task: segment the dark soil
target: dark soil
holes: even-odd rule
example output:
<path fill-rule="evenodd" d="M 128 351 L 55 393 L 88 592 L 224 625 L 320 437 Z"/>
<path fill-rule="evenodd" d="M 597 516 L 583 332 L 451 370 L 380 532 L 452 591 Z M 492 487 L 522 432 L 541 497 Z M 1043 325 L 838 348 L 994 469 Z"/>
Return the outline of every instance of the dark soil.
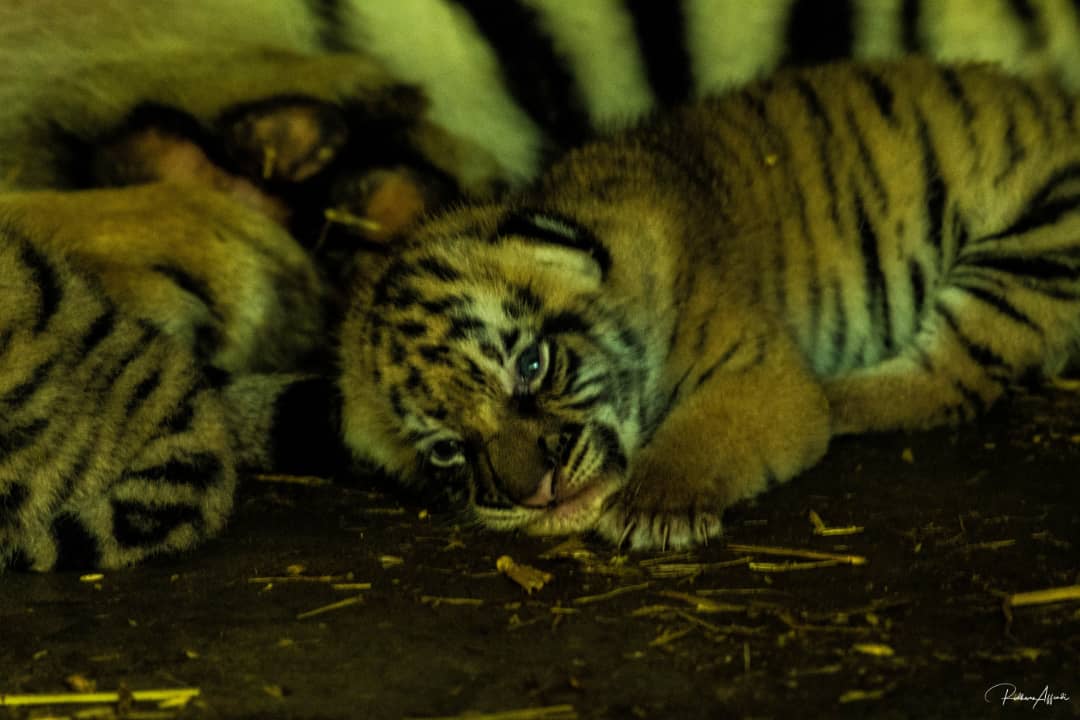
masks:
<path fill-rule="evenodd" d="M 0 579 L 0 693 L 68 692 L 74 674 L 104 690 L 194 687 L 202 694 L 180 711 L 137 703 L 130 717 L 231 718 L 430 718 L 477 712 L 479 718 L 891 718 L 1080 717 L 1080 601 L 1016 607 L 1009 616 L 1002 599 L 1012 593 L 1080 584 L 1080 394 L 1058 392 L 1016 397 L 978 424 L 944 432 L 838 440 L 824 463 L 793 483 L 727 513 L 725 542 L 801 549 L 865 557 L 866 564 L 789 568 L 805 558 L 766 555 L 717 543 L 693 553 L 620 556 L 596 543 L 549 557 L 560 541 L 490 534 L 400 504 L 389 496 L 353 486 L 249 483 L 230 531 L 198 553 L 86 581 L 75 575 L 7 575 Z M 494 568 L 501 554 L 553 574 L 551 582 L 530 595 Z M 0 718 L 75 717 L 83 706 L 0 710 Z M 836 536 L 814 535 L 810 510 L 831 526 L 861 526 L 861 533 Z M 370 588 L 335 589 L 330 581 L 255 579 L 293 574 L 334 577 L 334 583 L 370 583 Z M 1056 695 L 1054 703 L 1002 699 L 1006 682 L 1027 696 Z M 302 614 L 350 597 L 358 602 L 308 617 Z"/>

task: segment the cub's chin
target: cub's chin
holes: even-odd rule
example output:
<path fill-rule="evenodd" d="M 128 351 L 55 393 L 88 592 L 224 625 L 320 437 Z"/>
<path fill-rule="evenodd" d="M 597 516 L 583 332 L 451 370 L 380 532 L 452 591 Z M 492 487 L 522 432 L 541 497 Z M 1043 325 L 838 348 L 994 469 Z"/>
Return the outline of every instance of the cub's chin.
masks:
<path fill-rule="evenodd" d="M 475 514 L 480 523 L 489 528 L 497 530 L 521 530 L 530 535 L 539 536 L 563 535 L 588 532 L 595 530 L 613 498 L 625 485 L 626 479 L 620 475 L 602 475 L 598 476 L 568 497 L 555 499 L 543 507 L 516 506 L 509 510 L 475 507 Z"/>

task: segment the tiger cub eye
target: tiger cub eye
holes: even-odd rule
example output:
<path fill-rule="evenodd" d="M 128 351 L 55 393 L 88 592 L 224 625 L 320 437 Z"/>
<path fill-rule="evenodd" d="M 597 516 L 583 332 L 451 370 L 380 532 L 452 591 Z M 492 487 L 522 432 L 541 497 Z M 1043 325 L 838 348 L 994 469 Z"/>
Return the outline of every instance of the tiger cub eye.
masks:
<path fill-rule="evenodd" d="M 533 343 L 524 349 L 518 357 L 517 362 L 517 371 L 521 382 L 526 386 L 530 385 L 542 377 L 546 369 L 546 347 L 542 347 L 540 343 Z"/>
<path fill-rule="evenodd" d="M 439 466 L 447 466 L 455 464 L 463 456 L 463 447 L 461 442 L 454 440 L 442 440 L 432 444 L 429 454 L 429 458 L 432 464 Z"/>

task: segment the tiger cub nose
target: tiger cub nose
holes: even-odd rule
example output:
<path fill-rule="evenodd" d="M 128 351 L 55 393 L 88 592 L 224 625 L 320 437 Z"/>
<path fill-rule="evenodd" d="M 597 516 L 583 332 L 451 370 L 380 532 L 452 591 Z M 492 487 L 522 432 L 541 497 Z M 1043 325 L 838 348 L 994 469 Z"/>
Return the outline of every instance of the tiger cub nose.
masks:
<path fill-rule="evenodd" d="M 531 495 L 519 501 L 520 504 L 527 507 L 545 507 L 554 503 L 556 499 L 556 471 L 553 469 L 547 472 L 541 479 L 537 487 L 535 492 Z"/>

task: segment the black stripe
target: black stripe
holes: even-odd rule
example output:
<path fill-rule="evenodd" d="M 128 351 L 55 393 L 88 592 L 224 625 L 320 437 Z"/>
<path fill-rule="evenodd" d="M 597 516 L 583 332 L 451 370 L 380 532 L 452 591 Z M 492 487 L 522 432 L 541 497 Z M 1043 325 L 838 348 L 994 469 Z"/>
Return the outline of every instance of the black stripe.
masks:
<path fill-rule="evenodd" d="M 1045 41 L 1045 32 L 1038 22 L 1038 17 L 1035 9 L 1029 0 L 1008 0 L 1009 5 L 1018 22 L 1023 26 L 1025 38 L 1025 50 L 1033 50 L 1039 48 Z"/>
<path fill-rule="evenodd" d="M 8 429 L 0 439 L 0 455 L 5 456 L 16 453 L 35 442 L 48 428 L 50 424 L 48 418 L 39 418 L 27 424 Z M 3 506 L 3 497 L 0 495 L 0 506 Z"/>
<path fill-rule="evenodd" d="M 522 286 L 514 286 L 511 290 L 512 299 L 503 301 L 502 308 L 505 315 L 512 320 L 516 320 L 538 312 L 542 306 L 542 301 L 530 288 Z"/>
<path fill-rule="evenodd" d="M 592 426 L 593 445 L 600 444 L 605 452 L 602 471 L 613 471 L 621 472 L 625 471 L 628 465 L 627 456 L 621 445 L 617 434 L 614 429 L 605 424 L 598 424 Z"/>
<path fill-rule="evenodd" d="M 39 364 L 28 379 L 22 383 L 12 388 L 0 397 L 0 406 L 5 406 L 5 412 L 9 415 L 13 414 L 29 401 L 34 394 L 46 379 L 49 373 L 56 364 L 57 358 L 53 357 Z"/>
<path fill-rule="evenodd" d="M 1075 197 L 1066 197 L 1032 208 L 1021 217 L 1011 226 L 1000 232 L 987 236 L 982 240 L 992 240 L 1016 236 L 1056 224 L 1064 216 L 1080 209 L 1080 193 Z"/>
<path fill-rule="evenodd" d="M 38 312 L 32 330 L 35 335 L 40 334 L 46 327 L 54 315 L 58 312 L 60 304 L 63 298 L 63 291 L 56 273 L 55 269 L 43 255 L 27 242 L 22 242 L 20 250 L 21 260 L 27 267 L 34 282 L 40 293 Z"/>
<path fill-rule="evenodd" d="M 401 259 L 397 259 L 384 270 L 375 285 L 373 292 L 373 304 L 377 306 L 385 304 L 390 301 L 391 297 L 401 292 L 406 280 L 416 274 L 417 269 Z"/>
<path fill-rule="evenodd" d="M 845 366 L 846 354 L 848 320 L 843 301 L 843 289 L 839 280 L 834 278 L 831 285 L 834 304 L 834 319 L 832 331 L 832 365 L 833 369 Z"/>
<path fill-rule="evenodd" d="M 449 365 L 451 351 L 449 347 L 445 345 L 423 345 L 417 348 L 417 350 L 421 357 L 430 363 L 444 365 Z"/>
<path fill-rule="evenodd" d="M 817 119 L 821 124 L 824 135 L 831 135 L 833 131 L 833 127 L 832 122 L 827 113 L 825 105 L 817 91 L 811 83 L 803 77 L 798 77 L 795 82 L 795 88 L 807 105 L 811 116 Z"/>
<path fill-rule="evenodd" d="M 185 292 L 193 296 L 201 302 L 213 317 L 218 318 L 222 317 L 214 301 L 213 294 L 208 286 L 203 282 L 183 269 L 175 266 L 164 264 L 151 265 L 150 270 L 166 277 L 175 285 Z"/>
<path fill-rule="evenodd" d="M 1058 262 L 1048 257 L 1031 257 L 1012 255 L 995 255 L 987 253 L 972 253 L 964 258 L 965 265 L 994 270 L 1015 276 L 1044 281 L 1056 281 L 1061 280 L 1075 282 L 1080 274 L 1076 265 L 1064 262 Z M 1028 288 L 1041 291 L 1044 288 Z"/>
<path fill-rule="evenodd" d="M 926 292 L 924 271 L 920 263 L 912 257 L 908 263 L 909 285 L 911 289 L 912 305 L 912 311 L 915 318 L 920 318 L 925 301 L 925 292 Z"/>
<path fill-rule="evenodd" d="M 114 500 L 112 504 L 113 514 L 113 535 L 119 545 L 126 548 L 151 548 L 163 542 L 172 531 L 185 525 L 193 526 L 197 531 L 201 531 L 204 522 L 198 508 L 187 505 L 150 505 L 141 503 Z"/>
<path fill-rule="evenodd" d="M 474 24 L 487 40 L 498 59 L 504 80 L 510 93 L 521 106 L 548 134 L 556 143 L 557 150 L 581 143 L 589 135 L 590 125 L 579 90 L 564 57 L 558 53 L 549 34 L 542 28 L 540 19 L 536 12 L 518 0 L 453 0 L 469 14 Z"/>
<path fill-rule="evenodd" d="M 161 384 L 162 378 L 160 369 L 155 369 L 148 376 L 143 379 L 136 385 L 126 403 L 125 408 L 125 415 L 130 416 L 137 411 L 139 407 L 147 401 L 153 393 Z"/>
<path fill-rule="evenodd" d="M 884 119 L 891 124 L 895 124 L 895 93 L 881 77 L 869 69 L 861 68 L 856 70 L 856 76 L 866 84 L 875 105 Z"/>
<path fill-rule="evenodd" d="M 941 74 L 947 93 L 960 109 L 965 129 L 967 130 L 971 145 L 975 147 L 973 125 L 975 118 L 975 109 L 967 95 L 960 76 L 954 67 L 946 67 L 941 70 Z"/>
<path fill-rule="evenodd" d="M 1036 334 L 1043 335 L 1043 330 L 1029 316 L 1017 308 L 1004 297 L 998 293 L 994 293 L 983 288 L 958 282 L 954 282 L 955 287 L 987 304 L 1000 313 L 1038 333 Z"/>
<path fill-rule="evenodd" d="M 1054 137 L 1055 133 L 1055 127 L 1051 120 L 1052 112 L 1043 104 L 1043 98 L 1037 94 L 1032 86 L 1026 83 L 1018 83 L 1015 87 L 1029 107 L 1033 121 L 1039 125 L 1040 129 L 1039 133 L 1040 137 L 1047 139 Z M 1001 102 L 1005 104 L 1012 104 L 1003 98 Z"/>
<path fill-rule="evenodd" d="M 871 326 L 880 326 L 880 336 L 886 349 L 893 348 L 893 334 L 887 282 L 881 266 L 879 239 L 867 214 L 861 197 L 858 193 L 854 193 L 856 220 L 859 230 L 860 244 L 864 265 L 864 272 L 867 294 L 867 313 L 871 320 Z"/>
<path fill-rule="evenodd" d="M 1004 136 L 1004 144 L 1006 151 L 1005 164 L 998 173 L 994 180 L 995 187 L 999 187 L 1016 169 L 1019 164 L 1027 155 L 1027 149 L 1019 141 L 1017 135 L 1017 126 L 1014 108 L 1006 102 L 1002 107 L 1007 115 L 1006 130 Z"/>
<path fill-rule="evenodd" d="M 417 266 L 429 274 L 434 276 L 440 280 L 448 282 L 453 282 L 459 280 L 461 276 L 459 272 L 439 259 L 429 257 L 425 257 L 417 261 Z"/>
<path fill-rule="evenodd" d="M 51 526 L 51 535 L 57 547 L 57 559 L 53 567 L 60 571 L 83 570 L 96 568 L 100 561 L 100 552 L 97 540 L 75 516 L 65 513 L 56 517 Z"/>
<path fill-rule="evenodd" d="M 979 415 L 984 413 L 986 409 L 986 403 L 982 396 L 964 384 L 959 380 L 954 380 L 952 384 L 954 388 L 972 410 L 974 415 Z"/>
<path fill-rule="evenodd" d="M 1080 180 L 1080 164 L 1071 164 L 1057 171 L 1032 197 L 1023 213 L 1011 226 L 1004 230 L 981 239 L 990 240 L 1026 233 L 1043 225 L 1054 223 L 1067 213 L 1080 207 L 1080 196 L 1067 196 L 1053 200 L 1048 200 L 1060 187 L 1072 182 Z"/>
<path fill-rule="evenodd" d="M 220 460 L 216 455 L 209 452 L 194 453 L 183 459 L 174 459 L 158 465 L 136 470 L 128 470 L 124 472 L 123 479 L 137 478 L 151 482 L 160 482 L 172 485 L 186 485 L 203 490 L 219 483 L 223 469 Z"/>
<path fill-rule="evenodd" d="M 520 330 L 517 328 L 513 328 L 507 331 L 502 331 L 499 333 L 499 337 L 506 355 L 509 356 L 513 351 L 520 337 Z"/>
<path fill-rule="evenodd" d="M 515 211 L 503 218 L 490 241 L 494 242 L 501 238 L 512 236 L 575 249 L 587 254 L 598 264 L 602 277 L 606 277 L 611 267 L 612 261 L 609 251 L 592 232 L 579 223 L 561 214 L 542 210 L 525 209 Z"/>
<path fill-rule="evenodd" d="M 833 133 L 833 124 L 827 113 L 824 103 L 811 83 L 800 77 L 795 84 L 796 89 L 805 102 L 812 118 L 816 119 L 821 124 L 820 132 L 815 132 L 813 137 L 825 186 L 825 193 L 829 206 L 829 216 L 834 226 L 838 228 L 840 224 L 837 200 L 838 196 L 837 187 L 828 147 L 830 137 Z"/>
<path fill-rule="evenodd" d="M 943 304 L 939 303 L 935 306 L 935 311 L 943 318 L 966 353 L 983 369 L 998 368 L 1010 369 L 1008 363 L 999 355 L 987 346 L 972 340 L 963 332 L 956 317 Z"/>
<path fill-rule="evenodd" d="M 913 53 L 921 48 L 921 33 L 920 29 L 922 5 L 921 0 L 903 0 L 901 12 L 901 43 L 905 53 Z"/>
<path fill-rule="evenodd" d="M 90 353 L 114 331 L 116 323 L 116 312 L 110 307 L 93 321 L 87 331 L 78 342 L 78 357 L 84 357 Z"/>
<path fill-rule="evenodd" d="M 409 338 L 417 338 L 427 334 L 428 326 L 420 322 L 406 321 L 395 325 L 396 331 Z"/>
<path fill-rule="evenodd" d="M 427 312 L 434 315 L 440 315 L 445 314 L 450 310 L 458 308 L 471 302 L 466 298 L 450 296 L 433 300 L 422 301 L 418 303 L 421 308 Z"/>
<path fill-rule="evenodd" d="M 590 327 L 589 323 L 579 314 L 571 311 L 565 311 L 554 315 L 545 317 L 542 324 L 541 335 L 548 336 L 562 334 L 588 334 Z"/>
<path fill-rule="evenodd" d="M 404 420 L 408 414 L 404 406 L 400 388 L 397 386 L 391 386 L 389 394 L 389 399 L 393 413 L 401 420 Z"/>
<path fill-rule="evenodd" d="M 723 352 L 718 359 L 709 366 L 699 377 L 695 385 L 695 389 L 699 388 L 709 380 L 717 370 L 731 360 L 742 344 L 741 339 L 734 343 Z"/>
<path fill-rule="evenodd" d="M 332 52 L 341 52 L 355 49 L 347 40 L 348 36 L 346 19 L 341 0 L 305 0 L 309 8 L 318 21 L 318 32 L 320 45 L 325 50 Z"/>
<path fill-rule="evenodd" d="M 0 528 L 9 527 L 14 524 L 17 515 L 28 498 L 30 494 L 27 484 L 15 482 L 11 484 L 0 493 Z"/>
<path fill-rule="evenodd" d="M 162 430 L 169 435 L 179 434 L 190 430 L 194 418 L 196 397 L 203 391 L 202 387 L 195 385 L 188 389 L 184 396 L 177 402 L 161 425 Z"/>
<path fill-rule="evenodd" d="M 917 111 L 919 137 L 922 153 L 923 176 L 925 184 L 924 203 L 927 215 L 926 239 L 941 252 L 943 241 L 943 232 L 946 201 L 946 188 L 941 175 L 937 155 L 930 136 L 928 127 L 921 113 Z"/>
<path fill-rule="evenodd" d="M 450 325 L 444 336 L 444 340 L 454 340 L 463 339 L 476 334 L 474 331 L 483 330 L 487 327 L 482 320 L 473 316 L 453 316 L 449 319 Z"/>
<path fill-rule="evenodd" d="M 849 106 L 846 113 L 846 119 L 855 140 L 861 163 L 872 188 L 879 201 L 883 214 L 888 210 L 888 195 L 886 187 L 874 160 L 872 153 L 863 135 L 854 109 Z"/>
<path fill-rule="evenodd" d="M 624 0 L 626 10 L 630 14 L 638 44 L 641 50 L 649 82 L 654 94 L 661 104 L 671 106 L 687 101 L 692 97 L 695 84 L 692 68 L 692 63 L 686 40 L 686 20 L 682 3 L 669 0 Z"/>
<path fill-rule="evenodd" d="M 816 64 L 848 56 L 852 54 L 854 35 L 853 21 L 854 13 L 851 0 L 796 0 L 791 7 L 786 34 L 787 48 L 786 65 L 805 65 Z"/>

